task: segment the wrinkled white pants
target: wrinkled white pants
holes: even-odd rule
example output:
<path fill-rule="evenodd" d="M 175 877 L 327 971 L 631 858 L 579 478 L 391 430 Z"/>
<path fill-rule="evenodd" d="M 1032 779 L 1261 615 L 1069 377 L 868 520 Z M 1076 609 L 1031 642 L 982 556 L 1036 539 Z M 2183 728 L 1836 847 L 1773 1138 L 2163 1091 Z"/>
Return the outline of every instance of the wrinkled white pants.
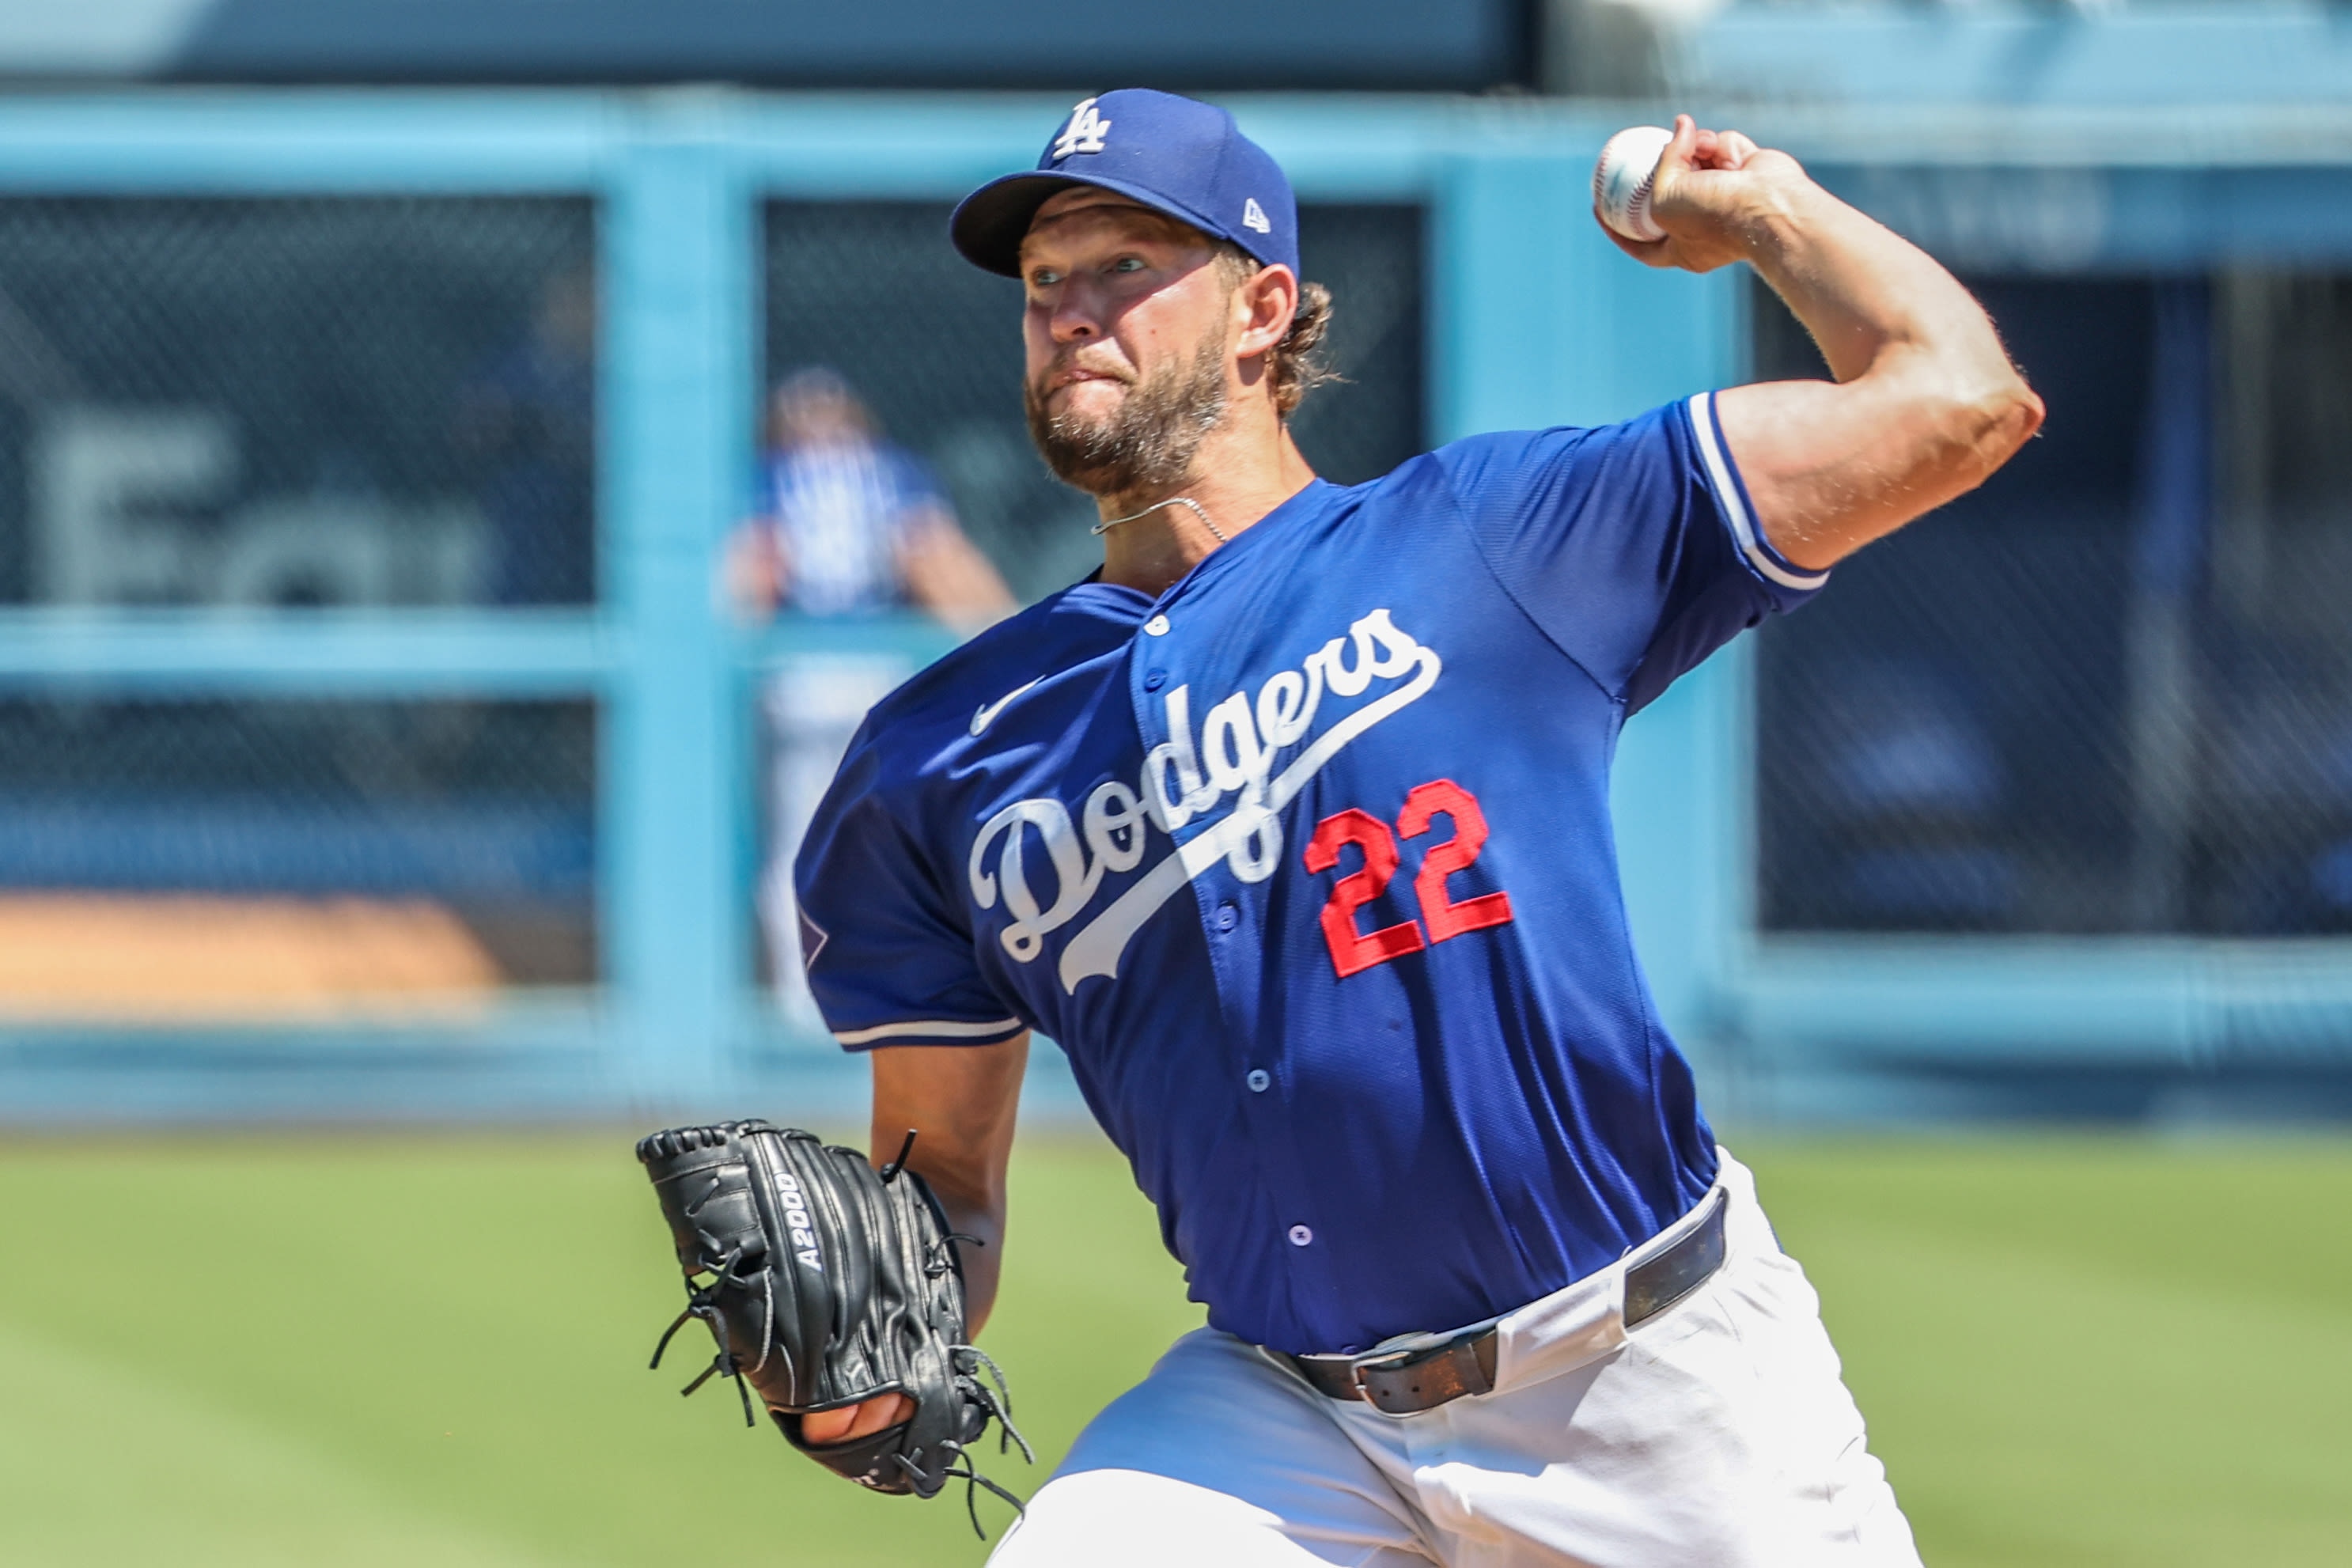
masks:
<path fill-rule="evenodd" d="M 1244 1342 L 1205 1329 L 1181 1339 L 1143 1382 L 1097 1416 L 990 1560 L 994 1568 L 1307 1568 L 1313 1565 L 1639 1568 L 1919 1568 L 1910 1530 L 1874 1456 L 1801 1268 L 1780 1251 L 1755 1196 L 1752 1175 L 1726 1154 L 1717 1184 L 1727 1193 L 1726 1262 L 1700 1289 L 1628 1332 L 1622 1322 L 1622 1263 L 1502 1318 L 1495 1392 L 1402 1418 L 1327 1398 Z"/>

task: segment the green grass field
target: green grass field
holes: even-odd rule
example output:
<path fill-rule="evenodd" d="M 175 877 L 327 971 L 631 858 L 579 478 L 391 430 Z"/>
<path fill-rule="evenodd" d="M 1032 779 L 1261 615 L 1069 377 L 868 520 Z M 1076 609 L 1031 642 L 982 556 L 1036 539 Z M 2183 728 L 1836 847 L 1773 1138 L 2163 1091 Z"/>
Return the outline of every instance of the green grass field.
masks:
<path fill-rule="evenodd" d="M 89 1565 L 640 1564 L 719 1552 L 748 1563 L 917 1565 L 979 1563 L 960 1500 L 927 1505 L 860 1494 L 793 1456 L 772 1431 L 745 1432 L 730 1389 L 677 1398 L 694 1357 L 649 1374 L 643 1363 L 678 1295 L 652 1201 L 621 1136 L 20 1140 L 0 1151 L 0 1563 Z M 1853 1387 L 1934 1565 L 2342 1564 L 2352 1547 L 2352 1144 L 2177 1144 L 2086 1139 L 1749 1145 L 1781 1237 L 1820 1283 Z M 1175 1334 L 1198 1321 L 1120 1164 L 1098 1142 L 1042 1138 L 1021 1152 L 1005 1300 L 988 1334 L 1046 1461 Z M 995 1467 L 1021 1490 L 1035 1478 L 1011 1461 Z"/>

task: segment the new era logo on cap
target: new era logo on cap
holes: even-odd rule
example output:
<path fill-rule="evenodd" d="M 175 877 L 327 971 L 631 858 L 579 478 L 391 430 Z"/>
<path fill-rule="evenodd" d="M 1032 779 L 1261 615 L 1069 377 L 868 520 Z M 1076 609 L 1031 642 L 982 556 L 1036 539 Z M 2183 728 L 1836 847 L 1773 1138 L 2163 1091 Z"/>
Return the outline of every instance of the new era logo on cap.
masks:
<path fill-rule="evenodd" d="M 1103 92 L 1076 103 L 1047 141 L 1034 168 L 989 182 L 961 203 L 950 225 L 955 245 L 973 263 L 1005 276 L 1018 277 L 1020 247 L 1039 207 L 1057 193 L 1080 184 L 1105 190 L 1169 215 L 1266 263 L 1297 268 L 1297 205 L 1287 180 L 1270 154 L 1243 135 L 1227 110 L 1153 89 L 1124 89 Z"/>
<path fill-rule="evenodd" d="M 1106 134 L 1111 128 L 1112 121 L 1102 117 L 1097 107 L 1098 98 L 1087 98 L 1075 106 L 1068 122 L 1053 145 L 1050 156 L 1055 163 L 1077 153 L 1098 153 L 1104 150 Z"/>

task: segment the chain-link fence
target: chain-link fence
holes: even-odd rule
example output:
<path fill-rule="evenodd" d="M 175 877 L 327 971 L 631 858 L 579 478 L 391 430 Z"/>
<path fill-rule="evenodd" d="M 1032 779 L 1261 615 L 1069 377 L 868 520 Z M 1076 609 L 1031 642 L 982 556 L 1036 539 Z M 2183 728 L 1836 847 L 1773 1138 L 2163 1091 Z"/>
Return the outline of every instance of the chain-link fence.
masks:
<path fill-rule="evenodd" d="M 56 611 L 172 606 L 207 610 L 583 603 L 593 596 L 594 300 L 591 205 L 583 199 L 16 197 L 0 202 L 0 603 Z M 331 1013 L 357 1002 L 477 995 L 511 984 L 579 984 L 593 980 L 593 708 L 586 702 L 102 699 L 92 692 L 68 700 L 18 695 L 0 705 L 0 1015 L 173 1017 Z"/>
<path fill-rule="evenodd" d="M 583 984 L 594 979 L 594 709 L 586 701 L 69 700 L 15 699 L 0 703 L 0 1016 L 258 1014 L 487 992 L 512 984 Z"/>
<path fill-rule="evenodd" d="M 579 603 L 593 596 L 593 298 L 591 205 L 583 199 L 250 199 L 15 198 L 0 201 L 0 601 L 79 605 L 341 605 Z"/>
<path fill-rule="evenodd" d="M 1978 279 L 1973 283 L 2052 410 L 2046 432 L 1988 485 L 1843 565 L 1820 603 L 1765 632 L 1759 655 L 1760 911 L 1767 929 L 2309 934 L 2352 931 L 2352 624 L 2339 591 L 2352 565 L 2352 278 L 2235 271 L 2207 278 Z M 1755 355 L 1763 376 L 1824 374 L 1795 321 L 1759 288 Z"/>

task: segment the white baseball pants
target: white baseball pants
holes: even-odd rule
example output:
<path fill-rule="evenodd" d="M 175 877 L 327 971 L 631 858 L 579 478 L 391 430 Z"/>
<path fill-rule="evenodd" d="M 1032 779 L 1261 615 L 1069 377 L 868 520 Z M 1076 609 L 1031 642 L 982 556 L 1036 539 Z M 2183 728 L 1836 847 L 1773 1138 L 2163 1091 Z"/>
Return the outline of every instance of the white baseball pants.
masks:
<path fill-rule="evenodd" d="M 1802 1270 L 1780 1251 L 1756 1199 L 1751 1173 L 1725 1154 L 1718 1185 L 1727 1193 L 1726 1263 L 1695 1293 L 1628 1331 L 1622 1321 L 1622 1263 L 1500 1319 L 1496 1391 L 1402 1418 L 1318 1394 L 1290 1370 L 1234 1337 L 1204 1329 L 1181 1339 L 1146 1379 L 1097 1416 L 990 1560 L 994 1568 L 1919 1568 L 1910 1530 L 1874 1456 Z"/>

